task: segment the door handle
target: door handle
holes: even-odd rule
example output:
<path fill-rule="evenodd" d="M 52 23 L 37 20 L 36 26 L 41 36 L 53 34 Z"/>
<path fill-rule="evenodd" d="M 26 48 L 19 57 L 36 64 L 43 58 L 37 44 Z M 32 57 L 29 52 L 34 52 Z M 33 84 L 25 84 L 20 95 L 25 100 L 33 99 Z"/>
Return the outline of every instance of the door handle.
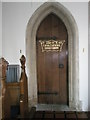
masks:
<path fill-rule="evenodd" d="M 63 64 L 59 64 L 59 68 L 64 68 L 64 65 Z"/>

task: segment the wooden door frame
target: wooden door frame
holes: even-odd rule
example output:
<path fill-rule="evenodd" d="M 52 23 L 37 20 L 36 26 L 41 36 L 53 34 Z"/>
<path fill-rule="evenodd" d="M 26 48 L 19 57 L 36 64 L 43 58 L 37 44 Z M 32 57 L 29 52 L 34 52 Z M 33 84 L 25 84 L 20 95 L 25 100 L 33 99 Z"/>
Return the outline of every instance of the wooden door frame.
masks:
<path fill-rule="evenodd" d="M 81 101 L 79 99 L 79 43 L 78 28 L 76 23 L 75 20 L 71 14 L 62 4 L 55 2 L 47 2 L 43 4 L 34 12 L 34 13 L 30 19 L 27 25 L 26 34 L 26 51 L 27 65 L 28 83 L 28 95 L 29 107 L 30 107 L 37 104 L 37 73 L 36 56 L 36 36 L 37 30 L 39 26 L 42 21 L 48 14 L 53 13 L 57 15 L 64 23 L 66 26 L 68 34 L 68 52 L 69 50 L 68 59 L 68 72 L 69 96 L 69 107 L 73 109 L 74 108 L 78 109 L 76 110 L 81 110 L 82 106 L 81 105 Z"/>

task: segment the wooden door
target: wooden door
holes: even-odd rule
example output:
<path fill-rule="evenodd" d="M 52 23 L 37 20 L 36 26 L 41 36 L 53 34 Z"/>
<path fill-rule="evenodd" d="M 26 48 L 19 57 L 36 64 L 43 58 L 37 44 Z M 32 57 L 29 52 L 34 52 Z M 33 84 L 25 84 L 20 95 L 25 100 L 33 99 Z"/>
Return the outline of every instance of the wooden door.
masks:
<path fill-rule="evenodd" d="M 64 24 L 56 15 L 52 14 L 50 14 L 43 20 L 39 27 L 37 31 L 36 45 L 37 51 L 37 77 L 38 95 L 38 103 L 47 104 L 68 104 L 68 69 L 68 63 L 67 65 L 68 59 L 68 49 L 67 51 L 68 46 L 67 45 L 68 41 L 68 37 L 66 28 Z M 54 40 L 56 41 L 61 40 L 59 41 L 65 40 L 64 45 L 63 43 L 62 51 L 51 50 L 47 52 L 47 49 L 46 51 L 42 51 L 42 47 L 40 41 L 45 42 L 50 40 Z"/>

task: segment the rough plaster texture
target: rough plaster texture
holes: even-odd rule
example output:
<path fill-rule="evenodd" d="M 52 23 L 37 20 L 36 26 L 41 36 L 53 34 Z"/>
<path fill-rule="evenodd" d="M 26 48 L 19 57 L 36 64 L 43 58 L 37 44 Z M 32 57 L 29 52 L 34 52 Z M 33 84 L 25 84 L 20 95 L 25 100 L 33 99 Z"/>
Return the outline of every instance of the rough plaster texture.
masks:
<path fill-rule="evenodd" d="M 38 27 L 43 19 L 49 14 L 52 13 L 56 14 L 57 16 L 61 18 L 64 23 L 65 24 L 68 31 L 68 49 L 69 53 L 68 62 L 69 60 L 68 64 L 69 68 L 68 72 L 69 78 L 68 77 L 69 83 L 69 107 L 73 108 L 77 108 L 75 109 L 80 110 L 81 108 L 81 102 L 79 100 L 79 55 L 78 57 L 79 52 L 78 29 L 75 21 L 73 17 L 70 13 L 64 6 L 59 3 L 55 3 L 51 2 L 53 3 L 45 3 L 36 10 L 30 19 L 27 26 L 26 35 L 26 48 L 27 66 L 27 71 L 29 76 L 28 87 L 29 103 L 29 107 L 34 103 L 34 105 L 37 104 L 37 72 L 36 65 L 37 67 L 36 60 L 36 34 Z M 33 102 L 31 102 L 32 100 Z M 29 51 L 31 52 L 28 52 Z"/>

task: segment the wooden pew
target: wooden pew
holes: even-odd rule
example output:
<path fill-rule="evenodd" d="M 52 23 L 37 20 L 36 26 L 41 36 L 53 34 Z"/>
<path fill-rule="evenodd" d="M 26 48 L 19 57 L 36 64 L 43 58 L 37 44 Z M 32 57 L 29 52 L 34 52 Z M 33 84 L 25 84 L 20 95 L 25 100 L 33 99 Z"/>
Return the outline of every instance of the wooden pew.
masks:
<path fill-rule="evenodd" d="M 8 91 L 6 83 L 6 73 L 8 66 L 8 62 L 3 58 L 1 58 L 0 61 L 0 72 L 1 72 L 0 76 L 2 89 L 1 92 L 2 90 L 2 118 L 9 118 L 10 116 L 10 101 L 8 100 L 10 100 L 8 95 Z"/>
<path fill-rule="evenodd" d="M 25 70 L 25 65 L 26 59 L 24 55 L 22 55 L 20 59 L 21 65 L 21 70 L 22 68 L 21 72 L 20 83 L 20 111 L 21 117 L 25 117 L 28 112 L 28 88 L 27 84 L 28 86 L 27 81 L 27 76 Z"/>
<path fill-rule="evenodd" d="M 20 59 L 21 65 L 21 73 L 20 80 L 19 82 L 11 83 L 7 83 L 6 80 L 6 73 L 8 68 L 8 64 L 10 64 L 3 58 L 0 59 L 0 70 L 2 71 L 0 75 L 0 78 L 2 86 L 2 118 L 10 118 L 11 116 L 11 106 L 20 106 L 20 117 L 23 117 L 21 118 L 25 117 L 25 116 L 28 112 L 28 93 L 27 76 L 25 70 L 25 65 L 26 59 L 24 55 L 22 55 Z"/>

